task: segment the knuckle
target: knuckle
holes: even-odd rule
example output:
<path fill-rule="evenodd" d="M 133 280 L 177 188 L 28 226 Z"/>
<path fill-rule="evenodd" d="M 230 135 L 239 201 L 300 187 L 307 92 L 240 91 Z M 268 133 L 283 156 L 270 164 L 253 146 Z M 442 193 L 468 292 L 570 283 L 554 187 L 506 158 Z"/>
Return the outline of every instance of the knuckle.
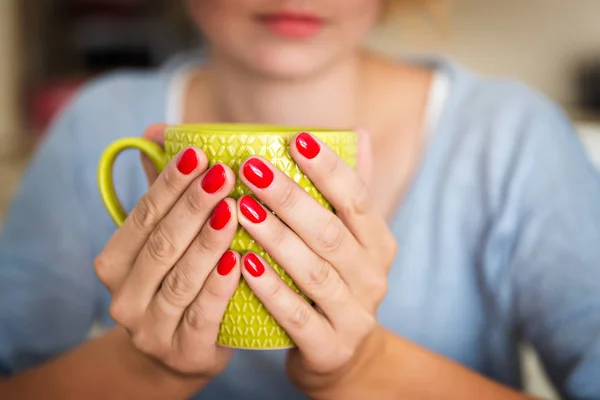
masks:
<path fill-rule="evenodd" d="M 272 279 L 269 283 L 269 287 L 265 290 L 269 298 L 275 303 L 279 303 L 281 298 L 283 294 L 282 290 L 283 288 L 283 281 L 280 282 L 280 281 L 276 279 Z"/>
<path fill-rule="evenodd" d="M 109 314 L 112 319 L 120 325 L 128 328 L 132 328 L 132 323 L 133 317 L 129 307 L 119 300 L 114 300 L 111 304 L 109 308 Z"/>
<path fill-rule="evenodd" d="M 198 235 L 197 242 L 200 249 L 205 252 L 210 253 L 214 253 L 219 252 L 220 248 L 223 247 L 219 239 L 216 235 L 212 235 L 209 231 L 205 229 Z"/>
<path fill-rule="evenodd" d="M 332 272 L 332 267 L 330 263 L 322 259 L 317 263 L 313 267 L 309 269 L 308 280 L 307 284 L 313 287 L 317 287 L 324 286 L 327 282 Z"/>
<path fill-rule="evenodd" d="M 331 157 L 330 162 L 328 162 L 324 168 L 324 172 L 328 174 L 330 174 L 336 172 L 339 168 L 341 161 L 341 159 L 337 156 L 333 156 L 335 157 Z"/>
<path fill-rule="evenodd" d="M 327 289 L 328 296 L 333 303 L 340 304 L 346 304 L 349 300 L 351 293 L 346 284 L 341 277 L 338 276 L 337 279 L 331 281 L 332 283 Z"/>
<path fill-rule="evenodd" d="M 160 224 L 149 236 L 147 243 L 147 248 L 150 255 L 156 262 L 164 262 L 173 259 L 177 251 L 176 247 L 165 227 L 164 224 Z"/>
<path fill-rule="evenodd" d="M 178 178 L 178 174 L 174 173 L 173 169 L 166 169 L 161 175 L 162 180 L 165 188 L 170 194 L 175 195 L 179 195 L 181 191 L 177 184 Z"/>
<path fill-rule="evenodd" d="M 345 202 L 336 208 L 336 213 L 347 216 L 350 215 L 360 216 L 368 213 L 372 206 L 372 199 L 365 184 L 359 179 L 357 179 L 349 193 Z"/>
<path fill-rule="evenodd" d="M 386 278 L 380 278 L 376 279 L 373 279 L 368 286 L 368 294 L 369 292 L 377 305 L 384 299 L 387 294 L 388 290 L 388 284 Z"/>
<path fill-rule="evenodd" d="M 217 280 L 209 279 L 204 286 L 203 289 L 207 294 L 210 298 L 216 301 L 228 301 L 229 299 L 225 294 L 224 290 L 221 290 L 221 286 L 217 284 Z"/>
<path fill-rule="evenodd" d="M 375 291 L 378 295 L 377 297 L 378 303 L 382 301 L 386 296 L 389 289 L 389 285 L 387 279 L 383 278 L 383 279 L 378 280 L 378 282 L 376 285 Z"/>
<path fill-rule="evenodd" d="M 375 273 L 370 275 L 373 277 L 369 280 L 369 287 L 372 292 L 377 293 L 384 293 L 387 291 L 388 287 L 388 283 L 386 277 L 382 274 L 377 274 Z"/>
<path fill-rule="evenodd" d="M 268 302 L 272 304 L 287 304 L 291 300 L 287 296 L 289 295 L 288 291 L 289 289 L 282 279 L 274 278 L 272 279 L 268 279 L 266 286 L 264 290 L 266 296 L 269 300 Z M 292 312 L 288 317 L 293 320 L 295 318 Z"/>
<path fill-rule="evenodd" d="M 386 264 L 391 264 L 396 256 L 398 249 L 398 245 L 396 239 L 392 233 L 388 232 L 382 237 L 381 243 L 381 253 Z"/>
<path fill-rule="evenodd" d="M 344 237 L 344 232 L 340 222 L 334 214 L 331 214 L 330 216 L 323 226 L 318 235 L 318 240 L 322 248 L 326 251 L 331 252 L 335 252 L 339 250 L 342 244 Z"/>
<path fill-rule="evenodd" d="M 159 215 L 158 208 L 153 198 L 149 194 L 145 194 L 139 201 L 134 211 L 131 216 L 135 225 L 143 231 L 148 231 L 152 229 Z"/>
<path fill-rule="evenodd" d="M 297 329 L 301 329 L 307 326 L 311 318 L 312 310 L 306 302 L 301 301 L 294 309 L 289 315 L 289 322 L 293 328 Z"/>
<path fill-rule="evenodd" d="M 357 179 L 352 192 L 350 205 L 350 209 L 349 211 L 357 215 L 362 215 L 367 214 L 370 209 L 371 209 L 372 201 L 371 197 L 367 188 L 363 181 L 359 179 Z"/>
<path fill-rule="evenodd" d="M 289 182 L 282 187 L 282 192 L 279 201 L 279 205 L 282 209 L 286 211 L 290 211 L 294 209 L 298 202 L 298 193 L 296 185 Z"/>
<path fill-rule="evenodd" d="M 206 207 L 202 202 L 199 193 L 198 189 L 194 190 L 192 188 L 186 192 L 185 196 L 185 205 L 187 209 L 190 213 L 195 214 L 201 213 L 205 211 Z M 200 186 L 196 185 L 194 187 L 198 188 Z"/>
<path fill-rule="evenodd" d="M 168 302 L 177 307 L 183 307 L 187 306 L 195 294 L 195 286 L 193 277 L 189 266 L 183 265 L 179 265 L 169 273 L 163 282 L 162 287 L 165 298 Z"/>
<path fill-rule="evenodd" d="M 107 284 L 110 280 L 111 276 L 111 272 L 112 266 L 104 252 L 102 252 L 95 258 L 94 263 L 94 270 L 99 279 L 103 284 Z"/>
<path fill-rule="evenodd" d="M 287 244 L 285 243 L 289 238 L 287 230 L 288 229 L 286 225 L 277 219 L 272 219 L 273 223 L 271 225 L 271 229 L 269 229 L 269 240 L 272 245 L 277 248 L 285 246 Z"/>
<path fill-rule="evenodd" d="M 208 317 L 208 313 L 202 303 L 198 302 L 189 306 L 185 313 L 184 319 L 187 324 L 194 330 L 201 330 L 211 323 Z"/>

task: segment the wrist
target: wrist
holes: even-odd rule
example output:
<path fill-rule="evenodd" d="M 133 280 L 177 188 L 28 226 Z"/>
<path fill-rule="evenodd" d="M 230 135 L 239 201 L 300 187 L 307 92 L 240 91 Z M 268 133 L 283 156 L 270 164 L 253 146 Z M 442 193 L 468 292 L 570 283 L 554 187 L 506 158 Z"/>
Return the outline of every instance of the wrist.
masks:
<path fill-rule="evenodd" d="M 449 393 L 453 393 L 453 398 L 470 399 L 529 399 L 529 397 L 503 386 L 441 356 L 398 337 L 381 327 L 377 327 L 375 332 L 371 336 L 356 361 L 343 377 L 324 390 L 310 395 L 315 399 L 340 400 L 350 398 L 367 398 L 386 399 L 409 398 L 432 399 L 447 398 Z M 436 385 L 431 385 L 432 373 L 435 373 Z"/>
<path fill-rule="evenodd" d="M 379 383 L 380 373 L 379 375 L 378 368 L 382 361 L 382 357 L 387 354 L 388 342 L 388 336 L 385 329 L 378 325 L 367 338 L 359 349 L 355 357 L 349 365 L 342 371 L 334 376 L 328 377 L 327 381 L 324 385 L 320 385 L 318 389 L 309 390 L 304 392 L 311 398 L 316 400 L 323 399 L 331 400 L 334 399 L 343 399 L 360 397 L 369 393 L 363 393 L 366 388 L 372 388 Z"/>
<path fill-rule="evenodd" d="M 200 375 L 182 374 L 168 367 L 160 361 L 149 356 L 138 350 L 133 344 L 129 336 L 125 330 L 121 328 L 117 328 L 113 333 L 117 338 L 119 342 L 118 348 L 123 354 L 127 364 L 127 368 L 135 372 L 141 386 L 168 393 L 170 398 L 187 398 L 196 393 L 211 380 L 209 377 Z"/>

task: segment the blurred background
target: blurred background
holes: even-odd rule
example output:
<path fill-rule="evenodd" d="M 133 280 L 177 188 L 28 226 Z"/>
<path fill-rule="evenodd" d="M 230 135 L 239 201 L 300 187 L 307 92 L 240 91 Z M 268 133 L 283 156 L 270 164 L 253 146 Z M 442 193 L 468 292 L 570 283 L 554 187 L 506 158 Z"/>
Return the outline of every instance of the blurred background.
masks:
<path fill-rule="evenodd" d="M 201 46 L 202 40 L 182 12 L 180 1 L 158 0 L 0 0 L 0 221 L 21 173 L 47 126 L 82 84 L 100 74 L 116 68 L 154 68 L 178 51 Z M 431 4 L 431 10 L 398 15 L 377 29 L 369 39 L 368 45 L 390 54 L 444 54 L 482 73 L 516 77 L 535 87 L 561 104 L 568 112 L 595 162 L 600 165 L 600 0 L 505 0 L 499 1 L 454 0 Z M 525 347 L 526 379 L 528 391 L 546 398 L 556 398 L 547 384 L 532 352 Z"/>

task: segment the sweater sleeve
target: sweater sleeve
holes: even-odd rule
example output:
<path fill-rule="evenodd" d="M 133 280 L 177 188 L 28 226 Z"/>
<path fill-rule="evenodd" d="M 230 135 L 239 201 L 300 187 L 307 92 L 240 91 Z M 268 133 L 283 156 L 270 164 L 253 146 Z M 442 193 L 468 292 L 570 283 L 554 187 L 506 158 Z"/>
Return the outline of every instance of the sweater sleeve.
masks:
<path fill-rule="evenodd" d="M 80 196 L 81 185 L 78 175 L 81 165 L 77 128 L 78 108 L 80 104 L 76 103 L 68 108 L 48 132 L 25 175 L 8 211 L 0 237 L 0 375 L 9 375 L 44 361 L 56 355 L 86 338 L 94 318 L 95 289 L 92 253 L 90 249 L 90 232 L 93 228 L 86 212 L 86 206 Z"/>
<path fill-rule="evenodd" d="M 506 205 L 513 215 L 515 239 L 509 265 L 509 274 L 514 291 L 514 303 L 518 328 L 537 350 L 548 374 L 565 399 L 600 399 L 600 179 L 567 117 L 552 104 L 544 100 L 537 103 L 523 127 L 524 132 L 520 149 L 514 160 Z"/>

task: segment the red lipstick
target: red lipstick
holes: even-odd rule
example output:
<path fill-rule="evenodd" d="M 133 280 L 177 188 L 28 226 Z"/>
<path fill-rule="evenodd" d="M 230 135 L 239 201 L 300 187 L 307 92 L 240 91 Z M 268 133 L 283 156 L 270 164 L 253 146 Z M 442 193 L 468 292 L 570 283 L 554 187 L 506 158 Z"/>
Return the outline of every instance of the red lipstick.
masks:
<path fill-rule="evenodd" d="M 275 13 L 259 15 L 259 21 L 274 33 L 280 36 L 294 38 L 307 38 L 315 36 L 320 32 L 324 25 L 324 20 L 313 14 L 304 12 L 283 11 Z"/>

